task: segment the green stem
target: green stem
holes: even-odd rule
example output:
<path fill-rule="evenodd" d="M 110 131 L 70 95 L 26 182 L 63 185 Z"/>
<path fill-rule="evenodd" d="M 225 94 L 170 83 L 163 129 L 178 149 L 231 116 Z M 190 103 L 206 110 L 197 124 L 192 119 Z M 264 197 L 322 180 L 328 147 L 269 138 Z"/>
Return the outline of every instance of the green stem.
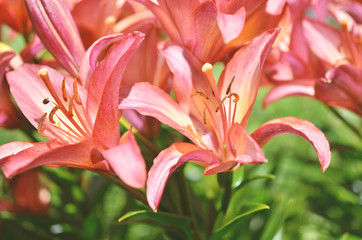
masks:
<path fill-rule="evenodd" d="M 130 187 L 121 181 L 119 180 L 115 177 L 110 175 L 104 175 L 105 177 L 106 178 L 121 188 L 127 192 L 135 198 L 146 205 L 147 207 L 148 205 L 148 203 L 145 194 L 144 194 L 138 190 L 134 189 L 135 188 Z"/>
<path fill-rule="evenodd" d="M 156 154 L 158 154 L 161 150 L 154 144 L 150 141 L 140 132 L 135 128 L 132 128 L 132 133 L 144 143 L 145 143 L 146 146 Z M 129 129 L 131 128 L 131 124 L 124 118 L 122 117 L 119 122 L 120 122 L 121 125 L 127 129 Z"/>
<path fill-rule="evenodd" d="M 221 188 L 223 192 L 221 211 L 225 213 L 227 209 L 231 199 L 232 191 L 232 173 L 230 172 L 226 172 L 224 173 L 219 173 L 218 176 L 218 181 Z"/>
<path fill-rule="evenodd" d="M 196 239 L 200 240 L 204 240 L 200 233 L 197 223 L 197 221 L 192 202 L 191 197 L 190 191 L 190 187 L 187 181 L 183 175 L 182 172 L 178 172 L 177 175 L 180 185 L 181 196 L 183 196 L 183 200 L 186 204 L 184 211 L 184 214 L 192 219 L 192 227 L 194 231 Z"/>
<path fill-rule="evenodd" d="M 362 136 L 357 128 L 347 121 L 335 108 L 331 107 L 329 107 L 329 108 L 335 116 L 337 116 L 346 126 L 352 130 L 352 131 L 358 138 L 362 139 Z"/>

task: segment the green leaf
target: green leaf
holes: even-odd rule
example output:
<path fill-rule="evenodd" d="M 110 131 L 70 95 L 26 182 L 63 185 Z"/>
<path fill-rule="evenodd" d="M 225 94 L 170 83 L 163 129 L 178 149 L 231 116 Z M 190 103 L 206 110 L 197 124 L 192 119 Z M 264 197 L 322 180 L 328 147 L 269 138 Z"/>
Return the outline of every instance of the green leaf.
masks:
<path fill-rule="evenodd" d="M 117 220 L 121 223 L 145 222 L 148 222 L 168 228 L 165 229 L 172 231 L 172 227 L 175 229 L 182 230 L 187 240 L 188 239 L 194 239 L 192 232 L 191 223 L 191 219 L 187 218 L 188 217 L 179 216 L 167 213 L 159 212 L 156 213 L 151 211 L 145 210 L 138 211 L 132 211 L 127 213 Z"/>
<path fill-rule="evenodd" d="M 249 215 L 255 212 L 260 211 L 265 209 L 269 209 L 269 206 L 259 203 L 248 203 L 243 206 L 243 208 L 244 212 L 231 220 L 221 227 L 217 229 L 213 235 L 208 239 L 211 240 L 219 240 L 229 232 L 233 230 L 237 225 L 241 223 L 244 217 Z"/>
<path fill-rule="evenodd" d="M 263 175 L 254 175 L 246 179 L 240 184 L 236 187 L 236 191 L 237 190 L 241 188 L 247 184 L 253 181 L 260 179 L 275 179 L 275 175 L 270 174 L 267 174 Z"/>

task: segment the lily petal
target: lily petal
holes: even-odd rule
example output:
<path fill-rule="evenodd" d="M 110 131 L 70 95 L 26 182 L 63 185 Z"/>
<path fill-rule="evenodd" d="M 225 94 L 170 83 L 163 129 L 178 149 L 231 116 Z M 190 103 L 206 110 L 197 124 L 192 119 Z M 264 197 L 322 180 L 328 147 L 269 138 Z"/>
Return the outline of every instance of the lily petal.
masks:
<path fill-rule="evenodd" d="M 281 134 L 288 133 L 294 134 L 299 136 L 305 139 L 311 143 L 315 149 L 318 155 L 321 168 L 323 173 L 328 167 L 330 163 L 331 159 L 331 154 L 329 145 L 328 141 L 324 135 L 315 125 L 308 121 L 293 117 L 283 117 L 281 118 L 273 119 L 264 124 L 254 131 L 251 135 L 260 146 L 265 145 L 268 141 L 277 136 Z"/>
<path fill-rule="evenodd" d="M 50 142 L 46 142 L 44 143 L 35 144 L 32 146 L 29 145 L 33 143 L 25 143 L 18 147 L 14 153 L 17 152 L 17 153 L 8 156 L 2 159 L 3 163 L 2 169 L 4 174 L 7 178 L 12 177 L 20 173 L 30 169 L 42 165 L 40 164 L 32 164 L 33 160 L 50 150 L 60 146 L 59 144 Z M 11 146 L 10 144 L 6 146 Z"/>
<path fill-rule="evenodd" d="M 73 19 L 69 11 L 62 1 L 56 0 L 52 1 L 40 0 L 26 0 L 25 2 L 35 31 L 46 47 L 54 56 L 69 73 L 76 77 L 78 76 L 78 72 L 81 61 L 84 54 L 84 48 L 80 36 Z"/>
<path fill-rule="evenodd" d="M 154 163 L 150 170 L 148 175 L 147 186 L 147 199 L 149 204 L 153 211 L 157 211 L 166 183 L 171 174 L 179 167 L 186 162 L 191 161 L 203 165 L 210 165 L 218 163 L 216 156 L 211 151 L 200 148 L 192 144 L 186 143 L 175 143 L 168 148 L 160 152 L 160 154 L 155 158 Z"/>
<path fill-rule="evenodd" d="M 123 35 L 117 34 L 113 35 L 111 35 L 103 37 L 99 39 L 90 46 L 87 50 L 83 58 L 80 66 L 79 75 L 80 81 L 83 83 L 81 84 L 87 88 L 88 88 L 91 77 L 101 57 L 104 57 L 106 50 L 108 50 L 111 45 L 120 40 L 123 38 Z"/>
<path fill-rule="evenodd" d="M 99 63 L 92 76 L 88 90 L 87 109 L 91 123 L 94 123 L 93 134 L 94 138 L 105 146 L 111 148 L 118 145 L 119 137 L 119 120 L 120 116 L 118 108 L 119 100 L 119 91 L 123 73 L 128 62 L 144 37 L 144 34 L 139 32 L 134 32 L 127 34 L 122 34 L 123 38 L 109 49 L 105 58 Z"/>
<path fill-rule="evenodd" d="M 276 86 L 272 89 L 269 92 L 265 98 L 263 102 L 263 107 L 265 107 L 270 104 L 280 99 L 290 96 L 298 95 L 301 96 L 306 96 L 313 97 L 314 95 L 314 87 L 312 86 L 293 84 L 287 84 L 283 85 L 280 85 Z"/>
<path fill-rule="evenodd" d="M 122 96 L 119 106 L 120 109 L 132 109 L 138 111 L 141 115 L 151 116 L 157 119 L 161 122 L 170 126 L 183 134 L 195 143 L 200 143 L 196 137 L 198 135 L 195 129 L 194 123 L 191 119 L 190 116 L 184 113 L 179 105 L 167 94 L 159 88 L 150 84 L 151 83 L 136 83 L 126 94 Z M 200 125 L 200 129 L 202 129 L 201 124 Z"/>
<path fill-rule="evenodd" d="M 231 126 L 228 134 L 231 151 L 235 155 L 235 160 L 242 164 L 258 164 L 263 163 L 267 161 L 262 150 L 258 144 L 249 134 L 241 124 L 236 123 Z"/>
<path fill-rule="evenodd" d="M 146 166 L 140 150 L 138 146 L 134 136 L 130 130 L 122 136 L 121 143 L 117 146 L 108 150 L 102 151 L 102 154 L 112 168 L 116 173 L 120 179 L 128 185 L 135 188 L 144 188 L 146 183 L 146 174 L 147 176 Z"/>
<path fill-rule="evenodd" d="M 243 29 L 246 15 L 244 6 L 243 8 L 242 6 L 235 14 L 227 14 L 220 11 L 218 11 L 217 18 L 217 22 L 223 38 L 225 43 L 227 44 L 239 36 Z"/>
<path fill-rule="evenodd" d="M 35 145 L 7 158 L 3 166 L 3 170 L 6 177 L 10 177 L 39 166 L 44 165 L 58 166 L 59 165 L 79 168 L 96 171 L 110 172 L 110 168 L 103 164 L 96 165 L 103 168 L 99 169 L 94 168 L 96 162 L 91 157 L 91 153 L 95 146 L 90 140 L 84 140 L 84 141 L 74 144 L 64 146 L 55 142 L 48 142 Z"/>
<path fill-rule="evenodd" d="M 36 145 L 35 143 L 25 142 L 15 141 L 17 142 L 11 142 L 0 146 L 0 165 L 4 162 L 3 159 L 11 155 L 13 155 L 28 148 L 32 147 Z"/>

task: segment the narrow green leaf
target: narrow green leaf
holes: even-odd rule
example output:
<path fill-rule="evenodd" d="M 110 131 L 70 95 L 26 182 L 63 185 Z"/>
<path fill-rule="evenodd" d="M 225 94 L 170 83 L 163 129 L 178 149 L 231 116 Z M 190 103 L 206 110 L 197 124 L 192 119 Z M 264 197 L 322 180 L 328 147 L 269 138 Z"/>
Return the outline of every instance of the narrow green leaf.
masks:
<path fill-rule="evenodd" d="M 209 239 L 210 240 L 219 240 L 238 225 L 242 221 L 244 217 L 258 211 L 264 210 L 265 209 L 269 209 L 269 206 L 259 203 L 249 203 L 242 207 L 246 211 L 231 220 L 221 227 L 217 229 L 214 233 Z"/>
<path fill-rule="evenodd" d="M 159 212 L 156 213 L 151 211 L 143 210 L 138 211 L 132 211 L 127 213 L 117 220 L 121 223 L 145 222 L 149 222 L 163 227 L 167 227 L 167 230 L 172 230 L 168 227 L 172 227 L 177 229 L 182 230 L 187 240 L 188 239 L 194 239 L 192 232 L 191 223 L 191 219 L 187 218 L 188 217 L 179 216 L 167 213 Z"/>

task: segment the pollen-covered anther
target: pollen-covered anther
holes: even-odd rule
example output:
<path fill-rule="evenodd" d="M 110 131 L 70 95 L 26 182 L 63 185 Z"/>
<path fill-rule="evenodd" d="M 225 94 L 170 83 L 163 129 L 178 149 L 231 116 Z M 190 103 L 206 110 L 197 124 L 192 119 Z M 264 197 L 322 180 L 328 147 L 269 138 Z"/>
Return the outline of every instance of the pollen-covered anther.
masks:
<path fill-rule="evenodd" d="M 55 106 L 51 111 L 49 114 L 49 121 L 54 124 L 55 124 L 54 117 L 55 112 L 61 108 L 59 106 Z"/>
<path fill-rule="evenodd" d="M 196 96 L 200 96 L 206 99 L 207 101 L 209 99 L 207 95 L 202 92 L 198 91 L 194 92 L 196 93 L 191 94 L 190 98 L 191 97 Z"/>
<path fill-rule="evenodd" d="M 231 99 L 231 97 L 235 97 L 234 98 L 233 102 L 235 103 L 239 101 L 239 95 L 235 93 L 230 93 L 227 97 Z"/>
<path fill-rule="evenodd" d="M 64 101 L 68 101 L 68 97 L 66 87 L 65 76 L 62 81 L 62 96 L 64 100 Z"/>
<path fill-rule="evenodd" d="M 204 108 L 203 113 L 203 123 L 206 124 L 206 108 Z"/>
<path fill-rule="evenodd" d="M 74 95 L 70 100 L 69 105 L 68 112 L 71 117 L 73 117 L 74 102 Z"/>
<path fill-rule="evenodd" d="M 39 133 L 42 137 L 46 137 L 44 133 L 43 128 L 44 121 L 47 115 L 47 113 L 44 113 L 41 117 L 38 124 L 38 128 L 37 129 Z"/>
<path fill-rule="evenodd" d="M 78 80 L 76 79 L 78 78 L 74 78 L 73 87 L 73 97 L 76 103 L 80 105 L 82 104 L 81 99 L 79 97 L 77 85 Z"/>

